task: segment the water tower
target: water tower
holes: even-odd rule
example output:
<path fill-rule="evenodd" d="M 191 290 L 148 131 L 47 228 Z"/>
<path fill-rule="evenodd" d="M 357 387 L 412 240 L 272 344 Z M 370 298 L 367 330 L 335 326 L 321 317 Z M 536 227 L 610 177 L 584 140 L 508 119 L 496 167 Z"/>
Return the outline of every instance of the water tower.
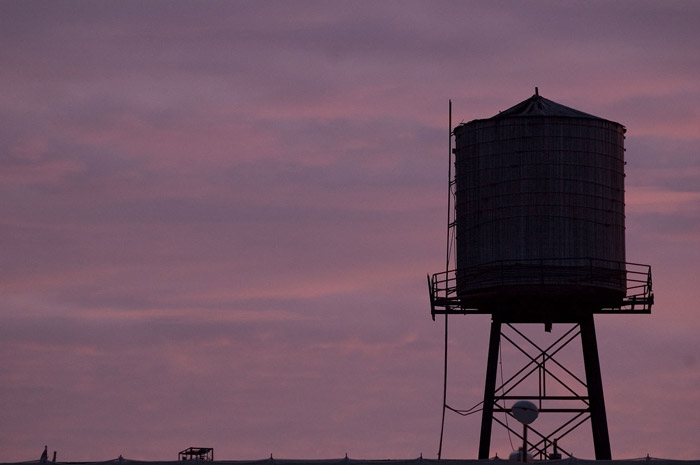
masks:
<path fill-rule="evenodd" d="M 492 315 L 478 459 L 489 459 L 492 427 L 494 420 L 519 437 L 502 416 L 512 414 L 512 404 L 521 399 L 536 403 L 541 414 L 571 414 L 551 431 L 536 431 L 528 445 L 530 453 L 542 459 L 556 456 L 557 450 L 567 453 L 565 435 L 590 420 L 596 459 L 611 459 L 611 453 L 594 322 L 594 314 L 650 313 L 653 301 L 650 266 L 626 263 L 624 209 L 624 127 L 620 124 L 573 109 L 541 97 L 536 89 L 534 96 L 490 118 L 474 120 L 453 128 L 450 117 L 450 163 L 448 207 L 448 246 L 446 270 L 428 278 L 432 315 L 444 314 L 447 339 L 447 317 L 451 314 L 487 314 Z M 527 355 L 528 362 L 515 376 L 496 384 L 502 338 Z M 517 329 L 523 324 L 542 323 L 545 332 L 562 323 L 572 328 L 554 343 L 542 348 Z M 574 340 L 580 340 L 585 377 L 578 376 L 557 360 L 557 353 Z M 537 376 L 537 388 L 530 392 L 518 392 L 518 386 L 530 376 Z M 525 339 L 503 336 L 506 328 Z M 567 381 L 554 370 L 567 372 Z M 456 266 L 450 264 L 456 249 Z M 443 403 L 443 428 L 445 408 L 455 410 Z M 559 383 L 554 396 L 552 383 Z M 454 153 L 454 177 L 451 172 Z"/>

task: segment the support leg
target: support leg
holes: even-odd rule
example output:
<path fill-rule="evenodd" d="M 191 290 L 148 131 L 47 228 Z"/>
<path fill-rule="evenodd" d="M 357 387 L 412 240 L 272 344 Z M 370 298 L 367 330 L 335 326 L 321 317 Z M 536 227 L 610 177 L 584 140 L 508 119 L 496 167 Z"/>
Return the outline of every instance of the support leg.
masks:
<path fill-rule="evenodd" d="M 492 426 L 495 394 L 499 351 L 501 331 L 501 321 L 493 317 L 491 328 L 486 377 L 482 415 L 481 432 L 478 459 L 489 459 Z"/>
<path fill-rule="evenodd" d="M 592 314 L 583 318 L 580 324 L 581 334 L 581 338 L 590 406 L 592 431 L 594 443 L 595 455 L 597 460 L 611 460 L 611 449 L 604 401 L 602 381 L 593 315 Z"/>

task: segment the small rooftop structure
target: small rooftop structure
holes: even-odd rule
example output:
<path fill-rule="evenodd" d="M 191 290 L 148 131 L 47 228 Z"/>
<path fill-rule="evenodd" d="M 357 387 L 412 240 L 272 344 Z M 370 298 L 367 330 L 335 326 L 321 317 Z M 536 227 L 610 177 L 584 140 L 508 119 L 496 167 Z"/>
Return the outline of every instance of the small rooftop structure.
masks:
<path fill-rule="evenodd" d="M 190 447 L 178 453 L 178 461 L 200 460 L 201 461 L 213 461 L 214 459 L 213 448 L 195 447 Z"/>

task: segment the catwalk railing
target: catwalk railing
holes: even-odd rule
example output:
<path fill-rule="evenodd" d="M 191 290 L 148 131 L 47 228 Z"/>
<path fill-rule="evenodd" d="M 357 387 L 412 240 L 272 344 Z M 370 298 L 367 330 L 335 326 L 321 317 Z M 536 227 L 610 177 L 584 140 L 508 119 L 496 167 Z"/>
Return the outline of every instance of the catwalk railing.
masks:
<path fill-rule="evenodd" d="M 595 259 L 577 259 L 565 260 L 555 260 L 499 261 L 468 268 L 438 273 L 428 276 L 428 282 L 432 317 L 438 314 L 489 314 L 490 310 L 470 307 L 464 304 L 458 293 L 458 285 L 457 274 L 460 274 L 460 285 L 469 289 L 505 289 L 509 286 L 538 285 L 545 284 L 602 287 L 613 285 L 625 288 L 626 292 L 619 305 L 595 309 L 594 313 L 626 314 L 624 313 L 650 314 L 653 300 L 651 266 L 633 263 L 611 262 Z"/>

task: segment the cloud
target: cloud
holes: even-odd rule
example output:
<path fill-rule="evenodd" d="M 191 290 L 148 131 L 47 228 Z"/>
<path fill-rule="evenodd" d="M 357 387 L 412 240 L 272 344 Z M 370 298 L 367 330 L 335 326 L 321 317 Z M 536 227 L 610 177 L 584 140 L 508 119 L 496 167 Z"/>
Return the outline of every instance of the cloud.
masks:
<path fill-rule="evenodd" d="M 642 431 L 652 456 L 675 457 L 683 438 L 688 459 L 698 455 L 685 431 L 696 431 L 684 408 L 693 400 L 693 362 L 698 238 L 697 83 L 698 7 L 692 2 L 613 4 L 414 2 L 302 2 L 214 2 L 203 4 L 128 1 L 117 3 L 0 2 L 3 45 L 0 49 L 0 186 L 1 288 L 0 336 L 0 422 L 10 433 L 0 440 L 3 461 L 33 459 L 43 443 L 59 450 L 59 460 L 103 460 L 119 456 L 161 460 L 194 443 L 215 446 L 219 458 L 330 457 L 402 458 L 435 455 L 441 411 L 442 325 L 429 319 L 425 274 L 444 267 L 447 179 L 447 99 L 453 98 L 455 123 L 491 116 L 539 91 L 547 98 L 627 125 L 627 256 L 653 265 L 657 303 L 651 320 L 600 321 L 601 351 L 610 367 L 605 377 L 615 455 L 641 455 L 634 432 L 645 404 L 658 405 L 658 424 Z M 450 402 L 460 407 L 480 401 L 489 318 L 451 319 Z M 445 456 L 472 457 L 478 441 L 478 420 L 448 418 Z M 509 452 L 508 438 L 500 435 L 492 448 L 502 456 Z M 664 390 L 679 375 L 671 397 Z"/>

